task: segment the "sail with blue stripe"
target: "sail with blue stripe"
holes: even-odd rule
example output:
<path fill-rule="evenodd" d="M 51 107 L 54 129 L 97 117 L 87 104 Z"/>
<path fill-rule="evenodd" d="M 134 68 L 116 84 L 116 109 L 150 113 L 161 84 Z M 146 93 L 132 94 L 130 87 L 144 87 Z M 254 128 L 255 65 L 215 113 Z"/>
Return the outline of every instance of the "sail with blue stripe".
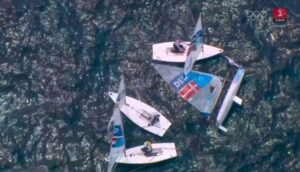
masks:
<path fill-rule="evenodd" d="M 152 64 L 165 81 L 176 91 L 178 95 L 191 104 L 206 116 L 208 117 L 212 112 L 220 95 L 221 91 L 223 87 L 223 78 L 213 75 L 205 73 L 195 71 L 191 71 L 185 75 L 183 69 L 181 68 L 171 66 L 162 64 Z"/>
<path fill-rule="evenodd" d="M 124 132 L 123 125 L 120 108 L 122 106 L 125 104 L 125 96 L 126 98 L 125 91 L 125 87 L 124 78 L 122 75 L 119 88 L 117 101 L 116 102 L 114 108 L 113 114 L 109 124 L 113 123 L 113 129 L 114 129 L 112 138 L 111 143 L 110 153 L 109 157 L 108 172 L 111 172 L 114 168 L 116 164 L 116 161 L 123 156 L 125 156 L 125 148 L 126 150 L 125 143 L 125 137 Z"/>

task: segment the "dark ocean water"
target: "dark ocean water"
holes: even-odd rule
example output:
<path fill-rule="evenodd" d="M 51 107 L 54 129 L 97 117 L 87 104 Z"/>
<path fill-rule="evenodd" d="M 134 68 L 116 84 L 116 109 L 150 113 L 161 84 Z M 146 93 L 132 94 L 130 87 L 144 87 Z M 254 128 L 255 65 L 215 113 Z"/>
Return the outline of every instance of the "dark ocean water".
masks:
<path fill-rule="evenodd" d="M 121 73 L 125 75 L 128 95 L 144 101 L 160 111 L 172 122 L 172 126 L 163 138 L 155 136 L 139 128 L 124 117 L 126 144 L 129 147 L 140 145 L 146 140 L 157 142 L 175 142 L 178 149 L 178 158 L 152 165 L 138 166 L 118 165 L 116 171 L 165 171 L 169 172 L 228 171 L 300 171 L 299 115 L 300 108 L 300 22 L 299 3 L 295 1 L 278 2 L 242 1 L 233 0 L 227 1 L 182 1 L 178 0 L 164 1 L 144 1 L 124 0 L 120 1 L 98 0 L 0 0 L 0 161 L 0 171 L 106 171 L 107 163 L 103 159 L 108 155 L 110 138 L 106 134 L 106 127 L 112 113 L 113 103 L 107 95 L 107 91 L 117 91 Z M 172 41 L 178 38 L 189 40 L 200 11 L 203 16 L 203 25 L 206 44 L 212 45 L 225 49 L 224 55 L 228 55 L 245 68 L 246 72 L 239 94 L 244 102 L 242 107 L 234 105 L 224 124 L 229 130 L 228 134 L 218 131 L 214 125 L 217 111 L 222 99 L 218 102 L 216 110 L 209 120 L 202 116 L 199 112 L 176 95 L 151 66 L 152 48 L 153 43 Z M 225 92 L 236 70 L 228 66 L 222 55 L 214 58 L 196 63 L 194 69 L 222 76 L 228 80 Z M 288 22 L 286 27 L 275 27 L 271 17 L 272 9 L 279 6 L 288 8 Z M 248 21 L 245 10 L 256 11 L 268 10 L 268 16 L 262 20 Z"/>

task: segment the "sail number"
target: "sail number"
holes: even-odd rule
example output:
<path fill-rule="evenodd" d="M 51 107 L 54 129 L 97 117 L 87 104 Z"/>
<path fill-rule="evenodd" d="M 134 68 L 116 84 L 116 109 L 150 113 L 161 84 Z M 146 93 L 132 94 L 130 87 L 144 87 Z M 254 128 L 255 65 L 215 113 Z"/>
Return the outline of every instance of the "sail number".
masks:
<path fill-rule="evenodd" d="M 187 81 L 188 78 L 183 75 L 179 75 L 179 76 L 175 78 L 172 82 L 172 84 L 176 89 L 180 89 Z"/>

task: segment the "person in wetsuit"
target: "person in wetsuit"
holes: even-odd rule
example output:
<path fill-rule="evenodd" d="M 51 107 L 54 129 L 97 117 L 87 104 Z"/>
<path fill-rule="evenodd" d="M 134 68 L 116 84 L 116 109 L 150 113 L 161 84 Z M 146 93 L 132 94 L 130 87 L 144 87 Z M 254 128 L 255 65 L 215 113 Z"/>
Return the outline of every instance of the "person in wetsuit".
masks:
<path fill-rule="evenodd" d="M 183 41 L 179 39 L 178 39 L 173 43 L 173 47 L 171 51 L 174 53 L 184 53 L 185 49 L 184 44 L 183 46 Z"/>
<path fill-rule="evenodd" d="M 146 141 L 145 140 L 144 145 L 141 149 L 144 153 L 145 156 L 147 156 L 151 155 L 153 149 L 152 148 L 152 143 L 150 141 Z"/>
<path fill-rule="evenodd" d="M 156 123 L 160 121 L 159 120 L 160 115 L 156 114 L 158 115 L 153 115 L 153 117 L 151 119 L 149 124 L 148 125 L 148 126 L 152 126 Z"/>

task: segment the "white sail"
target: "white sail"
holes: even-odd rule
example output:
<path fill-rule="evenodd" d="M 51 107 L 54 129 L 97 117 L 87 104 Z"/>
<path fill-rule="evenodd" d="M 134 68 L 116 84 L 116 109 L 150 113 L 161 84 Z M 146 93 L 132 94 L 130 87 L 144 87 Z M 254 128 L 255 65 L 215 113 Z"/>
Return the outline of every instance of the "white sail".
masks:
<path fill-rule="evenodd" d="M 116 103 L 119 107 L 119 108 L 123 108 L 121 107 L 126 103 L 126 99 L 125 84 L 124 77 L 122 74 L 120 83 L 119 87 L 118 94 L 117 98 Z M 108 125 L 107 129 L 108 131 L 111 127 L 112 122 L 114 118 L 114 114 L 115 115 L 114 113 L 110 120 Z"/>
<path fill-rule="evenodd" d="M 200 12 L 198 19 L 193 33 L 193 37 L 196 35 L 199 30 L 202 30 L 202 23 L 201 14 Z"/>
<path fill-rule="evenodd" d="M 123 126 L 121 114 L 119 105 L 116 103 L 114 108 L 113 117 L 114 127 L 114 131 L 113 136 L 111 142 L 111 146 L 110 151 L 108 168 L 108 172 L 111 172 L 114 168 L 116 164 L 117 161 L 124 156 L 125 156 L 125 148 L 126 150 L 125 143 L 125 139 Z"/>
<path fill-rule="evenodd" d="M 122 74 L 121 79 L 121 81 L 119 87 L 117 99 L 117 103 L 118 103 L 120 108 L 122 108 L 122 107 L 126 102 L 126 97 L 125 84 L 124 77 Z"/>
<path fill-rule="evenodd" d="M 210 115 L 213 110 L 221 92 L 223 85 L 223 79 L 220 77 L 205 73 L 193 71 L 191 71 L 185 75 L 183 73 L 183 69 L 181 68 L 160 64 L 152 64 L 165 81 L 167 81 L 169 85 L 171 85 L 181 97 L 191 104 L 201 112 L 207 117 Z"/>
<path fill-rule="evenodd" d="M 203 32 L 202 28 L 201 13 L 200 15 L 197 22 L 193 35 L 191 44 L 188 50 L 186 59 L 184 67 L 184 73 L 186 76 L 188 72 L 192 70 L 193 65 L 197 59 L 197 58 L 202 51 L 203 53 Z"/>

